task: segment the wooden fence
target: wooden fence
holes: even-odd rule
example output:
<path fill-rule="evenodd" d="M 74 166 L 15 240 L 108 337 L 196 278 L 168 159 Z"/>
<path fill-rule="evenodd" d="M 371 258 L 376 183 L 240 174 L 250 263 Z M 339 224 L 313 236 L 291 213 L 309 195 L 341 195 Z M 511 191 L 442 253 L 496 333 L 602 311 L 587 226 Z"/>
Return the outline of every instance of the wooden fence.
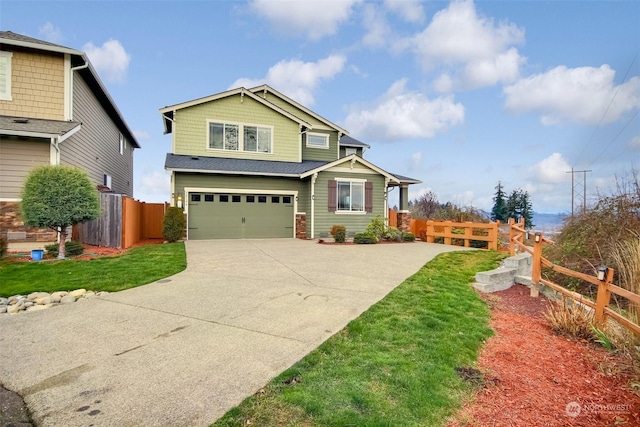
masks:
<path fill-rule="evenodd" d="M 546 239 L 540 231 L 528 236 L 533 239 L 533 248 L 526 245 L 524 239 L 529 234 L 524 228 L 524 222 L 516 224 L 511 218 L 509 222 L 510 230 L 510 251 L 512 255 L 519 249 L 532 254 L 532 281 L 531 296 L 535 297 L 539 295 L 540 283 L 575 301 L 587 305 L 595 310 L 595 324 L 602 326 L 606 325 L 607 318 L 611 318 L 627 329 L 640 336 L 640 326 L 636 323 L 609 307 L 612 293 L 625 298 L 632 304 L 640 306 L 640 295 L 631 292 L 613 284 L 614 269 L 603 267 L 599 268 L 596 276 L 581 273 L 554 264 L 542 256 L 543 244 L 553 244 L 553 241 Z M 542 277 L 542 270 L 543 266 L 559 273 L 590 283 L 598 287 L 596 302 L 592 301 L 581 294 L 569 290 Z"/>
<path fill-rule="evenodd" d="M 482 242 L 486 242 L 487 249 L 497 250 L 498 244 L 498 231 L 499 223 L 494 222 L 490 223 L 456 222 L 451 221 L 417 220 L 412 219 L 410 226 L 412 233 L 429 243 L 434 243 L 437 239 L 441 238 L 444 244 L 450 245 L 462 243 L 461 246 L 467 247 L 471 247 L 473 241 Z"/>
<path fill-rule="evenodd" d="M 141 202 L 119 194 L 101 193 L 101 216 L 97 219 L 73 226 L 73 239 L 92 245 L 117 248 L 127 248 L 144 239 L 162 238 L 162 222 L 168 205 L 164 203 L 149 203 Z"/>

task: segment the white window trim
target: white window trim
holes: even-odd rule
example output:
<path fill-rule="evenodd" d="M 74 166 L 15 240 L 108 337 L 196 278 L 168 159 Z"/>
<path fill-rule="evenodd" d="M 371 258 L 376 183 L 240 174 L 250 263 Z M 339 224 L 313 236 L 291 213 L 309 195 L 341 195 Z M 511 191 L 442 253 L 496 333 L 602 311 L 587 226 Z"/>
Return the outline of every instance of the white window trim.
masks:
<path fill-rule="evenodd" d="M 6 79 L 4 83 L 5 94 L 0 93 L 0 100 L 12 101 L 12 87 L 11 83 L 12 77 L 12 52 L 8 52 L 0 51 L 0 58 L 5 58 L 6 64 Z"/>
<path fill-rule="evenodd" d="M 122 133 L 119 133 L 119 152 L 122 156 L 124 153 L 124 137 Z"/>
<path fill-rule="evenodd" d="M 306 145 L 306 147 L 320 149 L 329 149 L 330 147 L 330 135 L 323 133 L 319 133 L 307 132 Z M 321 146 L 317 145 L 309 144 L 309 136 L 315 136 L 322 137 L 326 138 L 326 146 Z"/>
<path fill-rule="evenodd" d="M 366 215 L 366 188 L 365 184 L 367 181 L 367 179 L 353 178 L 347 178 L 335 177 L 334 180 L 338 182 L 336 186 L 336 209 L 335 214 L 342 215 Z M 358 183 L 362 184 L 362 190 L 363 202 L 361 211 L 345 210 L 339 210 L 339 183 L 341 182 L 347 182 L 351 184 L 354 183 Z"/>
<path fill-rule="evenodd" d="M 351 147 L 345 147 L 345 156 L 347 156 L 355 154 L 357 155 L 357 148 Z"/>
<path fill-rule="evenodd" d="M 274 126 L 269 125 L 246 123 L 237 122 L 222 120 L 208 119 L 206 125 L 206 150 L 210 151 L 232 153 L 254 154 L 261 155 L 274 155 Z M 210 148 L 210 124 L 215 124 L 232 125 L 237 125 L 239 134 L 238 137 L 238 150 L 230 150 L 223 148 Z M 265 128 L 270 129 L 270 152 L 252 151 L 246 151 L 244 148 L 244 126 L 248 127 Z"/>

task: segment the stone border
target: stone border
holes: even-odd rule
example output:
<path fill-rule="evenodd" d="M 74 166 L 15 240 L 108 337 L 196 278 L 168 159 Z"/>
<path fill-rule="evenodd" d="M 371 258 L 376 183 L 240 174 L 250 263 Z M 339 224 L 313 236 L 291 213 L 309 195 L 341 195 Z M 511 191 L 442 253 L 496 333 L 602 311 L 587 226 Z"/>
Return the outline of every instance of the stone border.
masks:
<path fill-rule="evenodd" d="M 63 291 L 59 291 L 51 293 L 43 292 L 33 292 L 27 296 L 21 295 L 16 295 L 6 298 L 0 297 L 0 315 L 7 314 L 11 315 L 23 312 L 37 311 L 49 308 L 58 305 L 72 303 L 84 299 L 88 299 L 93 297 L 107 294 L 107 292 L 98 292 L 88 291 L 84 289 L 78 289 L 69 292 Z"/>

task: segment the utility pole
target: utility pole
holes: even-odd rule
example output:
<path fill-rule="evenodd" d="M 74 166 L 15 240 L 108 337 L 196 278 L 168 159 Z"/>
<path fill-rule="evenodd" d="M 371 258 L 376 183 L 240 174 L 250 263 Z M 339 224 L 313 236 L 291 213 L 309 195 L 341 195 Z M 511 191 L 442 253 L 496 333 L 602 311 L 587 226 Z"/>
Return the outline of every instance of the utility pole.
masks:
<path fill-rule="evenodd" d="M 576 173 L 582 173 L 583 175 L 582 183 L 583 185 L 582 193 L 583 199 L 582 212 L 585 213 L 586 211 L 586 181 L 587 183 L 586 176 L 586 172 L 592 172 L 592 170 L 581 170 L 577 171 L 572 168 L 571 171 L 567 171 L 567 173 L 571 173 L 572 177 L 572 190 L 571 199 L 572 207 L 571 216 L 573 219 L 575 209 L 576 189 L 576 185 L 579 185 L 581 183 L 576 183 L 575 176 Z"/>

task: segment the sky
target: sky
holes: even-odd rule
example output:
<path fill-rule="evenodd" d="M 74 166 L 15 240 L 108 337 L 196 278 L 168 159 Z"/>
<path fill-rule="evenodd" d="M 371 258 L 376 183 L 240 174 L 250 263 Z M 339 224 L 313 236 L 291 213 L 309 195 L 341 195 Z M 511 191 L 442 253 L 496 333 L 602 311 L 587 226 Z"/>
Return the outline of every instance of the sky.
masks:
<path fill-rule="evenodd" d="M 227 1 L 0 1 L 0 28 L 85 51 L 142 147 L 134 156 L 134 197 L 147 203 L 170 200 L 169 174 L 164 169 L 165 154 L 171 151 L 171 135 L 164 135 L 159 108 L 241 87 L 267 84 L 349 131 L 351 136 L 372 146 L 363 156 L 384 170 L 422 180 L 422 184 L 409 186 L 411 200 L 431 190 L 439 200 L 490 211 L 498 181 L 507 193 L 517 189 L 527 191 L 536 213 L 572 212 L 572 187 L 578 202 L 586 185 L 587 203 L 593 203 L 597 194 L 607 194 L 640 166 L 640 1 L 475 1 L 361 0 L 295 1 L 273 0 Z M 397 190 L 391 193 L 390 204 L 397 203 Z"/>

